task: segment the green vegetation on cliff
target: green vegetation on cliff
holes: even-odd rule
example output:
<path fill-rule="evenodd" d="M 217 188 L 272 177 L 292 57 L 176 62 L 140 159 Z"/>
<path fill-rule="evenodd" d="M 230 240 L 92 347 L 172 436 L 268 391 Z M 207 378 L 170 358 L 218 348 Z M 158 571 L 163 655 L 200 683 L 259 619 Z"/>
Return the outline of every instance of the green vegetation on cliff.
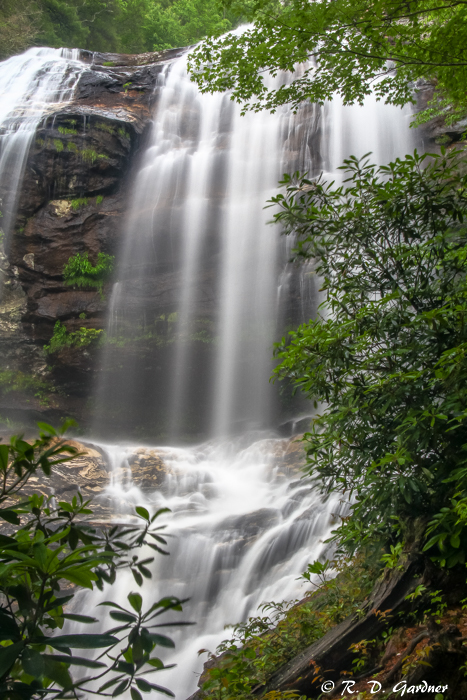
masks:
<path fill-rule="evenodd" d="M 55 324 L 53 334 L 48 344 L 44 345 L 44 352 L 47 354 L 54 354 L 66 348 L 83 348 L 95 343 L 100 339 L 104 332 L 102 329 L 88 328 L 82 327 L 75 331 L 68 332 L 65 325 L 64 326 L 58 319 Z"/>
<path fill-rule="evenodd" d="M 63 275 L 65 283 L 70 286 L 81 288 L 95 288 L 102 294 L 103 285 L 108 279 L 113 269 L 114 257 L 102 252 L 98 253 L 95 266 L 90 260 L 86 251 L 70 257 L 63 270 Z M 71 202 L 73 209 L 77 209 L 81 206 L 87 204 L 87 199 L 78 199 Z"/>

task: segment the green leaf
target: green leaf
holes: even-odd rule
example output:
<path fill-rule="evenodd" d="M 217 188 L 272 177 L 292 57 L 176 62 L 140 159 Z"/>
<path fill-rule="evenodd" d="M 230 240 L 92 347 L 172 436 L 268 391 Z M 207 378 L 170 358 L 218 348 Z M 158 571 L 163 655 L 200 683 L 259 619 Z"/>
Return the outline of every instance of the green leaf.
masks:
<path fill-rule="evenodd" d="M 132 687 L 130 691 L 131 696 L 131 700 L 142 700 L 142 696 L 139 691 L 135 688 Z"/>
<path fill-rule="evenodd" d="M 98 619 L 93 617 L 78 614 L 70 613 L 64 613 L 62 616 L 63 618 L 79 622 L 86 624 L 90 624 L 98 622 Z"/>
<path fill-rule="evenodd" d="M 59 649 L 63 647 L 87 649 L 93 649 L 110 647 L 119 642 L 118 638 L 107 633 L 101 634 L 81 634 L 65 635 L 43 638 L 43 642 L 54 648 Z"/>
<path fill-rule="evenodd" d="M 135 509 L 136 513 L 141 517 L 148 522 L 150 521 L 150 515 L 147 509 L 141 506 L 137 506 Z"/>
<path fill-rule="evenodd" d="M 37 679 L 41 677 L 44 673 L 45 669 L 45 664 L 44 657 L 38 652 L 30 648 L 26 648 L 23 652 L 21 659 L 22 665 L 25 672 L 30 675 Z"/>
<path fill-rule="evenodd" d="M 12 509 L 0 509 L 0 518 L 11 524 L 16 525 L 20 524 L 20 518 L 18 514 Z"/>
<path fill-rule="evenodd" d="M 46 657 L 44 655 L 44 672 L 47 677 L 65 689 L 69 689 L 73 686 L 73 682 L 69 672 L 65 664 L 58 662 L 50 656 Z"/>
<path fill-rule="evenodd" d="M 0 646 L 0 677 L 7 673 L 17 659 L 21 652 L 24 647 L 24 642 L 20 641 L 6 647 Z"/>
<path fill-rule="evenodd" d="M 6 472 L 8 465 L 9 451 L 10 449 L 8 445 L 0 445 L 0 469 L 2 472 Z"/>
<path fill-rule="evenodd" d="M 15 618 L 4 609 L 0 607 L 0 640 L 4 641 L 8 640 L 9 641 L 20 639 L 20 630 L 15 620 Z"/>
<path fill-rule="evenodd" d="M 65 579 L 75 584 L 92 590 L 93 586 L 93 581 L 97 581 L 97 575 L 90 569 L 80 568 L 76 568 L 68 569 L 60 572 L 60 576 Z"/>
<path fill-rule="evenodd" d="M 174 642 L 169 638 L 164 635 L 162 635 L 155 633 L 150 633 L 149 631 L 148 636 L 151 640 L 153 642 L 157 645 L 169 648 L 175 648 Z"/>
<path fill-rule="evenodd" d="M 175 697 L 175 695 L 168 689 L 164 687 L 148 682 L 142 678 L 136 678 L 135 680 L 137 685 L 139 689 L 146 693 L 152 692 L 150 690 L 155 690 L 166 695 L 170 697 Z"/>
<path fill-rule="evenodd" d="M 142 608 L 142 597 L 139 593 L 131 592 L 127 597 L 128 600 L 131 606 L 136 612 L 140 613 Z"/>
<path fill-rule="evenodd" d="M 129 682 L 128 680 L 124 680 L 115 688 L 112 694 L 112 698 L 113 697 L 123 694 L 128 687 Z"/>
<path fill-rule="evenodd" d="M 106 664 L 98 661 L 96 661 L 82 657 L 59 655 L 58 654 L 52 655 L 44 654 L 44 658 L 49 658 L 55 661 L 73 665 L 85 667 L 94 669 L 106 667 Z"/>
<path fill-rule="evenodd" d="M 111 612 L 110 613 L 110 617 L 115 620 L 118 621 L 122 622 L 131 623 L 136 622 L 137 618 L 136 616 L 130 613 L 123 612 L 117 611 L 113 611 Z"/>

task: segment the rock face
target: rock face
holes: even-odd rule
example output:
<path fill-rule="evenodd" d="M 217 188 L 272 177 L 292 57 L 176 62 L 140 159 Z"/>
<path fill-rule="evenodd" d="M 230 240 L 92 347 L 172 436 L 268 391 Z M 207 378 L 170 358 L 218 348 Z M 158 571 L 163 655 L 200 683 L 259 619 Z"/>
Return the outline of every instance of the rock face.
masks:
<path fill-rule="evenodd" d="M 61 321 L 69 333 L 82 328 L 102 329 L 106 307 L 106 290 L 74 289 L 63 284 L 63 269 L 71 255 L 87 252 L 93 264 L 99 252 L 115 255 L 119 245 L 120 224 L 134 168 L 148 133 L 154 108 L 159 96 L 157 87 L 158 77 L 171 61 L 182 54 L 182 49 L 134 56 L 81 52 L 81 59 L 89 66 L 81 75 L 73 101 L 48 114 L 37 130 L 29 154 L 19 197 L 16 224 L 8 246 L 0 239 L 0 421 L 12 424 L 44 415 L 52 421 L 71 414 L 84 424 L 88 410 L 86 403 L 96 367 L 97 348 L 91 345 L 85 348 L 66 347 L 52 356 L 45 354 L 42 349 L 52 336 L 55 323 Z M 8 187 L 13 178 L 7 178 L 0 196 L 8 196 Z"/>

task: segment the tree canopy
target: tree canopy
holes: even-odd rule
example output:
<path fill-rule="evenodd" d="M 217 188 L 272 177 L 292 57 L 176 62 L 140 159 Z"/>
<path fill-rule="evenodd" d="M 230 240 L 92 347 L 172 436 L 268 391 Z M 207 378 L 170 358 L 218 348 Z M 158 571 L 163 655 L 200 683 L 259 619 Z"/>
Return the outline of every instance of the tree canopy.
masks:
<path fill-rule="evenodd" d="M 83 48 L 88 50 L 134 53 L 191 45 L 209 34 L 218 35 L 231 29 L 236 21 L 233 13 L 225 8 L 219 0 L 0 0 L 0 59 L 35 45 L 45 45 L 55 47 Z"/>
<path fill-rule="evenodd" d="M 231 34 L 225 37 L 208 39 L 192 53 L 190 67 L 193 77 L 203 91 L 230 90 L 234 100 L 246 103 L 245 109 L 276 109 L 279 105 L 290 103 L 295 107 L 305 100 L 322 103 L 336 94 L 342 95 L 345 104 L 361 103 L 372 90 L 389 103 L 402 105 L 412 100 L 414 83 L 420 79 L 436 81 L 439 100 L 430 109 L 440 111 L 448 106 L 453 110 L 452 119 L 456 118 L 467 109 L 466 92 L 467 42 L 467 4 L 462 0 L 324 0 L 290 0 L 282 4 L 272 0 L 252 0 L 243 11 L 254 24 L 241 35 Z M 288 71 L 291 79 L 275 88 L 266 85 L 265 74 Z M 295 72 L 297 64 L 303 64 L 303 70 Z"/>
<path fill-rule="evenodd" d="M 467 176 L 459 174 L 458 153 L 438 157 L 416 154 L 382 167 L 371 165 L 368 158 L 345 160 L 346 182 L 340 188 L 319 179 L 315 182 L 299 176 L 284 178 L 285 193 L 272 199 L 281 208 L 274 218 L 299 240 L 296 255 L 316 260 L 315 273 L 322 279 L 326 297 L 319 317 L 304 324 L 277 348 L 281 363 L 275 371 L 322 405 L 311 432 L 305 436 L 309 470 L 325 493 L 337 490 L 351 497 L 350 514 L 338 534 L 340 544 L 353 549 L 372 537 L 391 538 L 393 526 L 419 518 L 432 537 L 426 546 L 449 567 L 463 560 L 467 549 L 467 414 L 466 407 L 467 365 L 467 225 Z"/>

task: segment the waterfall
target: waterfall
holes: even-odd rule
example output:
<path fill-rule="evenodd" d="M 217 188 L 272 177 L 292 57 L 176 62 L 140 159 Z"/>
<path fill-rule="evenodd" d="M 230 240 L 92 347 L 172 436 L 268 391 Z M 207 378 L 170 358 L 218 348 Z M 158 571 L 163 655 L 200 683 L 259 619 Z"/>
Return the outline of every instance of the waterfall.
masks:
<path fill-rule="evenodd" d="M 186 58 L 180 58 L 159 73 L 153 128 L 133 183 L 113 290 L 108 301 L 107 340 L 101 359 L 101 379 L 96 393 L 94 430 L 113 475 L 105 495 L 118 519 L 127 519 L 134 505 L 173 510 L 165 519 L 171 534 L 169 557 L 155 557 L 151 580 L 144 583 L 143 595 L 146 605 L 167 594 L 190 598 L 184 617 L 197 623 L 173 634 L 178 649 L 166 659 L 179 665 L 160 680 L 183 700 L 194 691 L 203 660 L 196 656 L 200 647 L 214 650 L 226 633 L 223 626 L 254 616 L 261 601 L 301 598 L 304 590 L 297 578 L 310 561 L 331 554 L 324 541 L 345 506 L 335 497 L 324 503 L 298 470 L 300 446 L 274 432 L 286 419 L 298 429 L 299 405 L 283 405 L 269 379 L 272 369 L 272 345 L 288 328 L 311 318 L 320 302 L 319 284 L 310 265 L 298 266 L 289 262 L 293 241 L 280 238 L 278 229 L 267 225 L 273 213 L 262 208 L 275 191 L 281 174 L 299 169 L 316 177 L 322 170 L 334 177 L 343 157 L 372 151 L 379 164 L 412 150 L 407 111 L 385 106 L 368 97 L 365 107 L 345 107 L 338 100 L 322 107 L 305 105 L 294 115 L 285 107 L 276 112 L 242 115 L 227 94 L 201 95 L 186 74 Z M 82 69 L 77 53 L 51 49 L 32 49 L 21 56 L 8 59 L 0 72 L 0 125 L 0 192 L 5 233 L 12 228 L 20 182 L 36 127 L 56 104 L 70 99 Z M 131 575 L 122 574 L 117 587 L 85 594 L 84 606 L 92 607 L 107 597 L 125 606 L 127 593 L 136 587 Z M 133 477 L 137 464 L 156 462 L 162 470 L 157 487 L 142 489 Z"/>
<path fill-rule="evenodd" d="M 79 62 L 79 50 L 40 48 L 33 48 L 18 56 L 13 56 L 0 64 L 0 191 L 2 219 L 2 229 L 8 244 L 8 237 L 14 224 L 18 197 L 28 154 L 37 127 L 48 111 L 71 99 L 77 82 L 85 66 Z"/>
<path fill-rule="evenodd" d="M 174 633 L 177 649 L 166 658 L 178 664 L 162 681 L 182 700 L 194 691 L 202 665 L 196 654 L 201 647 L 213 650 L 227 634 L 224 627 L 255 614 L 261 601 L 301 598 L 305 588 L 296 579 L 310 561 L 330 554 L 324 541 L 345 506 L 336 497 L 325 503 L 285 458 L 291 444 L 271 431 L 278 416 L 270 383 L 272 344 L 288 325 L 307 321 L 320 303 L 319 285 L 310 266 L 288 263 L 293 243 L 267 224 L 272 212 L 263 208 L 283 172 L 299 169 L 315 176 L 324 171 L 334 178 L 344 157 L 373 151 L 377 163 L 401 156 L 413 147 L 406 111 L 385 106 L 369 98 L 365 107 L 345 107 L 338 101 L 323 106 L 305 105 L 294 115 L 286 107 L 273 115 L 265 113 L 242 115 L 226 94 L 201 95 L 187 77 L 184 57 L 162 73 L 153 130 L 134 183 L 114 287 L 109 304 L 108 343 L 102 358 L 103 375 L 97 397 L 96 433 L 107 431 L 113 420 L 122 434 L 134 437 L 134 425 L 154 426 L 152 443 L 176 444 L 198 435 L 206 440 L 193 447 L 137 447 L 126 444 L 101 444 L 115 475 L 107 493 L 115 513 L 129 514 L 133 505 L 142 504 L 151 509 L 169 506 L 170 556 L 153 562 L 153 578 L 142 587 L 148 604 L 164 593 L 190 599 L 184 616 L 197 624 Z M 142 491 L 130 477 L 135 464 L 158 455 L 165 472 L 157 489 Z M 92 596 L 92 605 L 108 597 L 122 605 L 134 584 L 130 576 L 117 587 Z"/>

